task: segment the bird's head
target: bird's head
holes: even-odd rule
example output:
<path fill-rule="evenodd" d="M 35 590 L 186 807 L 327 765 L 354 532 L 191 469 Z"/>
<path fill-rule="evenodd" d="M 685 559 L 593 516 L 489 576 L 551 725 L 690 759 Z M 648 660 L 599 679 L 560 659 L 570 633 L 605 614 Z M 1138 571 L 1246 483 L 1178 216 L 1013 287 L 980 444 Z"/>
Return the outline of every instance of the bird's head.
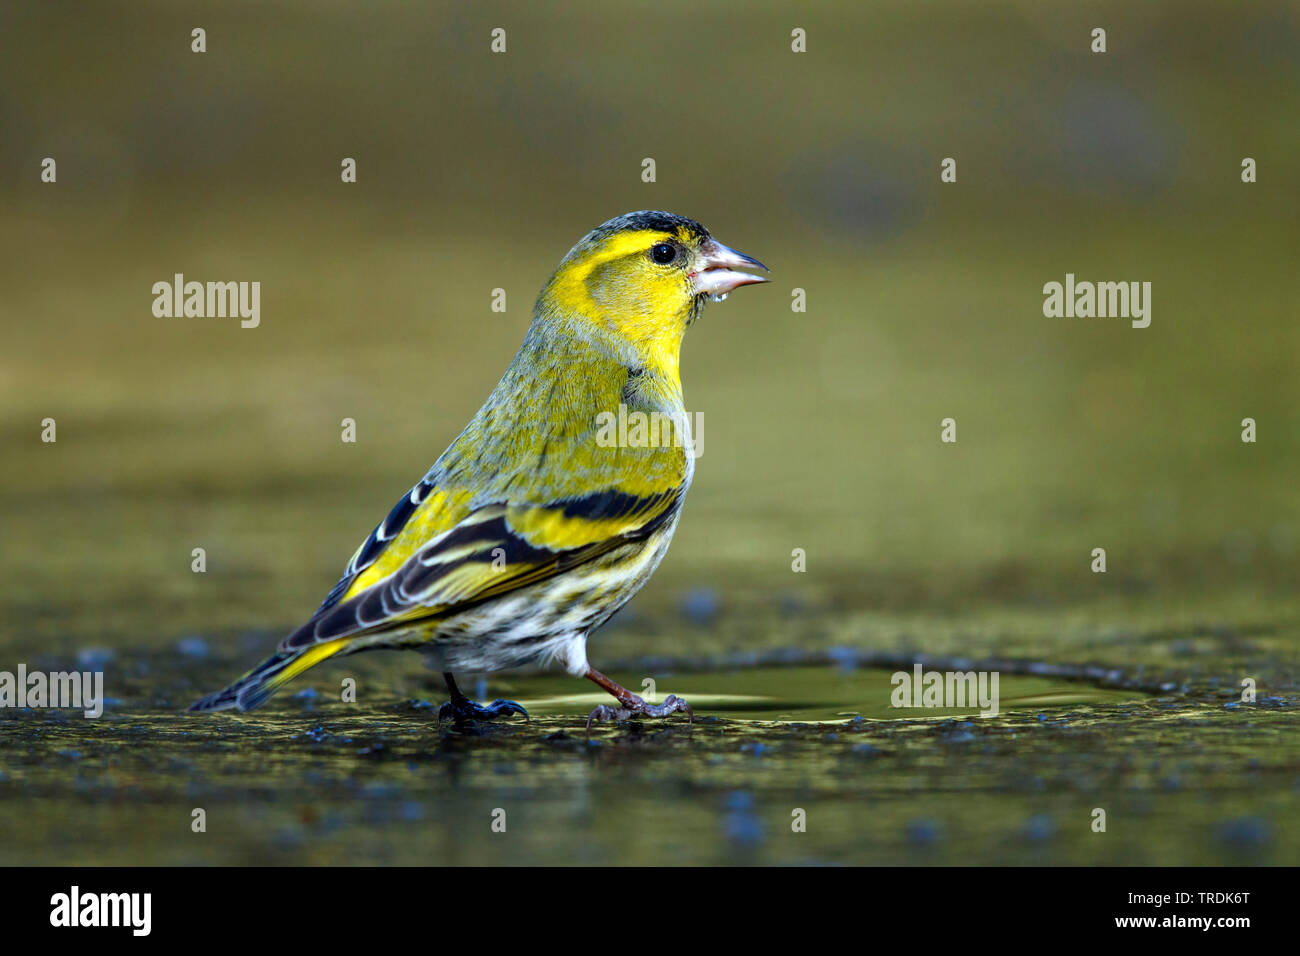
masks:
<path fill-rule="evenodd" d="M 586 235 L 566 255 L 539 298 L 539 313 L 593 328 L 603 336 L 609 335 L 654 358 L 671 358 L 674 367 L 682 335 L 707 299 L 719 301 L 738 286 L 768 281 L 741 269 L 768 269 L 761 263 L 718 242 L 696 221 L 666 212 L 641 210 L 612 219 Z"/>

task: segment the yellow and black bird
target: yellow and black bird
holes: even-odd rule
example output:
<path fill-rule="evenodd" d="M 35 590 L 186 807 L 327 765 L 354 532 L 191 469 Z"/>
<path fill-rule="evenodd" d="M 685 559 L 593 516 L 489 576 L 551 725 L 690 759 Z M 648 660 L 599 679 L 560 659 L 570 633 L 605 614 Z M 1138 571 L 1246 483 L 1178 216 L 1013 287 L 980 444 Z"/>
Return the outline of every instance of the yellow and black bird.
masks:
<path fill-rule="evenodd" d="M 632 598 L 660 564 L 675 530 L 694 469 L 679 369 L 682 336 L 708 299 L 719 300 L 739 286 L 767 280 L 741 270 L 766 266 L 719 243 L 696 221 L 666 212 L 641 211 L 614 218 L 583 237 L 566 255 L 540 294 L 524 343 L 492 393 L 465 429 L 361 545 L 314 616 L 282 641 L 275 654 L 233 684 L 196 702 L 190 710 L 252 709 L 296 676 L 328 658 L 379 648 L 419 649 L 444 676 L 451 698 L 439 714 L 461 720 L 524 712 L 516 703 L 499 700 L 484 706 L 469 701 L 456 687 L 453 671 L 488 672 L 529 663 L 559 662 L 570 674 L 589 678 L 617 698 L 618 707 L 598 706 L 587 722 L 692 711 L 684 700 L 669 694 L 660 705 L 649 704 L 589 666 L 586 638 Z M 675 440 L 652 442 L 611 441 L 604 426 L 620 408 L 674 424 Z"/>

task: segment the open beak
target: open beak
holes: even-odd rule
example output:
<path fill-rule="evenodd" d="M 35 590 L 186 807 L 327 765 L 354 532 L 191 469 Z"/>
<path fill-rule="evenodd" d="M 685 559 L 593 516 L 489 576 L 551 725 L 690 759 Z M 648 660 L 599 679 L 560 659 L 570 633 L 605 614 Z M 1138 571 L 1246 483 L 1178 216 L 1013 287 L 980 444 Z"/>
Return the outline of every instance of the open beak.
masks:
<path fill-rule="evenodd" d="M 770 280 L 739 270 L 746 268 L 754 268 L 769 271 L 761 262 L 726 246 L 711 238 L 703 243 L 700 248 L 702 259 L 699 270 L 690 274 L 697 295 L 709 295 L 717 299 L 724 297 L 736 288 L 744 285 L 766 282 Z"/>

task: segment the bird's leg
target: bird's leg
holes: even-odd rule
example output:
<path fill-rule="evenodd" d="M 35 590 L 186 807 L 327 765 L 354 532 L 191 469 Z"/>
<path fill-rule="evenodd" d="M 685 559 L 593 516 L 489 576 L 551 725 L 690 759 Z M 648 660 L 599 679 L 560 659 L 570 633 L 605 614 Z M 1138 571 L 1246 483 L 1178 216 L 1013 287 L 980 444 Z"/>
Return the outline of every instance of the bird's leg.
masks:
<path fill-rule="evenodd" d="M 463 695 L 456 684 L 452 672 L 443 672 L 443 677 L 451 697 L 450 701 L 442 705 L 438 714 L 439 723 L 445 718 L 450 717 L 457 723 L 464 723 L 473 720 L 489 720 L 503 715 L 520 714 L 527 719 L 528 715 L 524 708 L 513 701 L 498 699 L 485 706 L 475 703 Z"/>
<path fill-rule="evenodd" d="M 670 694 L 658 705 L 648 704 L 641 698 L 589 666 L 584 676 L 608 692 L 618 700 L 620 707 L 601 705 L 593 710 L 587 719 L 587 729 L 589 734 L 593 721 L 603 720 L 621 722 L 638 716 L 665 717 L 673 713 L 683 711 L 687 713 L 689 722 L 693 724 L 693 710 L 685 700 Z"/>

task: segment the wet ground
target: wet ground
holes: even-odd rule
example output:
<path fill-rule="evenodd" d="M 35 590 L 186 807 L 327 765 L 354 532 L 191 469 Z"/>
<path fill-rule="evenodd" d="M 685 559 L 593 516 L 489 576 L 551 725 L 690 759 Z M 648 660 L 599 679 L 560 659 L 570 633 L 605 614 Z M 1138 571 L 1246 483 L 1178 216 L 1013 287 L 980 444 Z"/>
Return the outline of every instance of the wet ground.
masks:
<path fill-rule="evenodd" d="M 0 863 L 396 863 L 1033 863 L 1110 864 L 1294 863 L 1300 859 L 1300 742 L 1294 690 L 1243 704 L 1231 682 L 1208 675 L 1181 681 L 1162 670 L 1037 663 L 1018 659 L 926 658 L 924 670 L 997 670 L 1001 712 L 900 710 L 890 706 L 891 674 L 909 666 L 909 655 L 838 647 L 615 663 L 610 675 L 636 689 L 649 674 L 659 697 L 675 692 L 692 700 L 697 716 L 585 730 L 585 715 L 604 698 L 584 683 L 560 674 L 500 675 L 475 691 L 519 700 L 532 717 L 457 727 L 437 720 L 440 683 L 406 655 L 375 655 L 335 675 L 356 678 L 359 703 L 343 703 L 329 683 L 316 680 L 253 714 L 188 715 L 179 708 L 227 668 L 200 638 L 189 637 L 169 652 L 136 655 L 83 651 L 82 664 L 102 664 L 121 693 L 96 721 L 62 710 L 0 711 Z M 1187 640 L 1211 645 L 1226 638 L 1204 634 Z M 1093 830 L 1102 809 L 1106 831 Z"/>

